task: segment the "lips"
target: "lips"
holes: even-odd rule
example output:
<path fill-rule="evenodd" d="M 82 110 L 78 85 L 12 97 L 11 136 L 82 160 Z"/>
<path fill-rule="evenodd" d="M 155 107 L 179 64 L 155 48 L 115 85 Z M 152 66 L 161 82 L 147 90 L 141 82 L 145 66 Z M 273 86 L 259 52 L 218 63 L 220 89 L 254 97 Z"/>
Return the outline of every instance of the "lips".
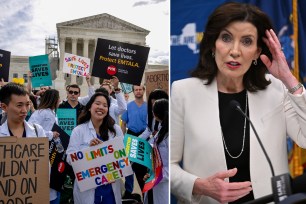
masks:
<path fill-rule="evenodd" d="M 229 67 L 231 69 L 236 69 L 240 67 L 242 65 L 238 62 L 231 61 L 226 63 L 227 67 Z"/>
<path fill-rule="evenodd" d="M 99 115 L 104 115 L 106 113 L 101 111 L 97 111 L 95 112 Z"/>

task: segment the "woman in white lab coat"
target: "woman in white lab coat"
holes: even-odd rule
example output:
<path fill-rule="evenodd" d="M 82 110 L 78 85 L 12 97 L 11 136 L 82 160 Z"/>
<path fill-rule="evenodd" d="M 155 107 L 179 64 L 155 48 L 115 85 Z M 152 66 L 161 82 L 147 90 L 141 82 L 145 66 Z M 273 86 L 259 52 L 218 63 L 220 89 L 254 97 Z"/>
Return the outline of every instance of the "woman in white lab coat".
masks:
<path fill-rule="evenodd" d="M 95 93 L 91 98 L 87 104 L 84 110 L 81 114 L 78 120 L 79 124 L 72 132 L 68 148 L 67 149 L 67 155 L 80 150 L 93 146 L 100 144 L 104 141 L 110 140 L 116 137 L 122 137 L 123 140 L 123 134 L 120 128 L 109 115 L 110 99 L 106 94 L 100 93 Z M 75 180 L 73 193 L 74 197 L 74 202 L 77 204 L 89 203 L 88 204 L 122 203 L 121 198 L 121 193 L 120 180 L 116 180 L 114 183 L 110 184 L 103 185 L 96 188 L 81 192 L 78 185 Z M 71 164 L 70 157 L 67 157 L 67 162 Z"/>
<path fill-rule="evenodd" d="M 46 90 L 44 94 L 41 98 L 41 100 L 37 111 L 33 112 L 28 122 L 33 123 L 39 124 L 43 128 L 45 132 L 47 137 L 51 140 L 58 137 L 59 133 L 55 131 L 51 131 L 54 124 L 54 123 L 58 123 L 55 111 L 58 107 L 60 102 L 59 91 L 54 89 L 48 89 L 50 90 Z M 55 190 L 51 188 L 50 189 L 50 203 L 53 204 L 59 204 L 60 200 L 60 193 Z"/>
<path fill-rule="evenodd" d="M 45 132 L 48 137 L 50 141 L 54 136 L 55 138 L 59 136 L 59 133 L 55 132 L 52 132 L 51 130 L 55 122 L 57 124 L 58 121 L 55 113 L 57 108 L 58 108 L 60 101 L 59 93 L 58 90 L 52 89 L 48 89 L 50 90 L 45 91 L 44 95 L 42 98 L 37 110 L 33 113 L 29 119 L 29 122 L 34 123 L 36 123 L 42 126 L 45 131 Z"/>
<path fill-rule="evenodd" d="M 161 158 L 162 164 L 162 174 L 163 178 L 157 185 L 153 187 L 153 204 L 169 203 L 169 141 L 168 137 L 169 123 L 169 105 L 167 99 L 159 99 L 154 102 L 152 110 L 154 118 L 157 121 L 161 124 L 161 128 L 149 141 L 153 146 L 157 146 Z M 145 195 L 145 204 L 151 204 L 152 200 L 151 196 Z M 148 178 L 149 175 L 147 174 L 144 179 Z"/>

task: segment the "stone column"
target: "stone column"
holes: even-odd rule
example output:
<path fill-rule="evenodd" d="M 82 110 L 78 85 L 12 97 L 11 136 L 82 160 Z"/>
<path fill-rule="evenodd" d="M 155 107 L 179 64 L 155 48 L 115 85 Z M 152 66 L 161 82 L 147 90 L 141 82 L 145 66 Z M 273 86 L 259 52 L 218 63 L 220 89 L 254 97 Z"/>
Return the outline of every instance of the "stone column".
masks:
<path fill-rule="evenodd" d="M 85 38 L 83 38 L 83 57 L 89 58 L 88 57 L 88 51 L 89 39 Z M 86 78 L 84 77 L 83 76 L 82 86 L 87 86 Z"/>
<path fill-rule="evenodd" d="M 78 55 L 77 54 L 77 40 L 79 39 L 75 38 L 70 39 L 72 40 L 72 54 Z M 71 84 L 76 84 L 76 75 L 70 75 L 71 79 Z"/>
<path fill-rule="evenodd" d="M 65 82 L 63 70 L 63 63 L 65 51 L 65 47 L 66 39 L 65 37 L 60 37 L 59 42 L 60 53 L 60 57 L 59 70 L 56 71 L 57 78 L 56 78 L 54 82 L 55 88 L 55 89 L 59 90 L 61 99 L 65 98 L 66 93 L 65 88 Z"/>
<path fill-rule="evenodd" d="M 95 55 L 95 52 L 97 44 L 98 38 L 94 38 L 93 41 L 94 45 L 93 50 L 93 56 L 91 62 L 91 70 L 90 68 L 92 74 L 92 68 Z M 96 81 L 96 77 L 92 77 L 91 79 L 91 83 L 94 85 L 96 86 L 94 87 L 99 87 L 99 77 Z M 95 85 L 95 82 L 98 81 L 98 85 Z"/>
<path fill-rule="evenodd" d="M 58 72 L 61 73 L 56 76 L 60 79 L 63 79 L 63 62 L 65 51 L 65 44 L 66 40 L 63 36 L 63 38 L 60 38 L 60 64 Z"/>

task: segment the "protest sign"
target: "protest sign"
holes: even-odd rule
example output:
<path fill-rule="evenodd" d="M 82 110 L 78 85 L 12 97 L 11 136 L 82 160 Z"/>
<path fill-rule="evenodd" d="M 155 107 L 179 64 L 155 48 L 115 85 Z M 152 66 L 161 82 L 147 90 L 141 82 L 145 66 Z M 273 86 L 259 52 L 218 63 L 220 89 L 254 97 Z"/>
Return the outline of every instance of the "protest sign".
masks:
<path fill-rule="evenodd" d="M 47 86 L 51 86 L 52 84 L 52 80 L 51 75 L 49 62 L 48 55 L 39 55 L 41 56 L 37 56 L 29 57 L 29 62 L 30 70 L 32 73 L 32 80 L 31 78 L 32 86 L 34 87 Z"/>
<path fill-rule="evenodd" d="M 4 81 L 7 82 L 8 82 L 9 75 L 10 59 L 11 53 L 9 51 L 1 50 L 0 48 L 0 81 L 3 78 Z"/>
<path fill-rule="evenodd" d="M 124 141 L 126 149 L 126 152 L 130 160 L 131 161 L 142 165 L 148 167 L 146 168 L 152 169 L 152 148 L 150 144 L 144 139 L 130 135 L 131 134 L 125 134 L 125 138 Z"/>
<path fill-rule="evenodd" d="M 53 139 L 49 142 L 49 159 L 51 168 L 50 181 L 50 187 L 58 191 L 61 191 L 62 186 L 64 183 L 67 174 L 72 172 L 72 168 L 66 161 L 66 155 L 65 151 L 60 153 L 56 150 L 56 145 Z M 52 131 L 56 131 L 60 134 L 60 138 L 62 145 L 66 151 L 69 144 L 70 136 L 56 124 L 54 124 L 52 128 Z"/>
<path fill-rule="evenodd" d="M 0 204 L 11 204 L 40 203 L 43 201 L 49 201 L 49 164 L 48 151 L 49 147 L 48 142 L 48 138 L 35 137 L 31 138 L 1 137 L 0 138 Z"/>
<path fill-rule="evenodd" d="M 103 142 L 102 144 L 90 147 L 85 149 L 81 151 L 76 152 L 69 155 L 74 172 L 81 192 L 90 189 L 109 183 L 126 176 L 133 174 L 131 166 L 125 150 L 122 137 L 114 137 L 116 138 Z"/>
<path fill-rule="evenodd" d="M 142 46 L 114 41 L 103 39 L 98 38 L 96 50 L 93 64 L 92 75 L 98 77 L 108 79 L 112 78 L 112 76 L 117 76 L 120 82 L 128 83 L 129 84 L 140 85 L 146 64 L 150 48 Z"/>
<path fill-rule="evenodd" d="M 65 53 L 63 61 L 63 73 L 66 73 L 79 76 L 86 77 L 86 76 L 89 72 L 90 66 L 90 59 L 85 57 L 83 57 L 68 53 Z"/>
<path fill-rule="evenodd" d="M 151 189 L 155 186 L 162 180 L 163 176 L 162 171 L 163 165 L 161 157 L 158 149 L 156 143 L 153 148 L 153 157 L 152 161 L 153 169 L 149 171 L 150 176 L 145 182 L 145 183 L 142 193 L 146 192 Z"/>
<path fill-rule="evenodd" d="M 147 72 L 146 71 L 145 76 L 146 94 L 147 98 L 152 91 L 156 89 L 160 89 L 163 90 L 168 93 L 169 91 L 169 71 L 167 70 L 163 70 L 165 71 L 161 71 Z"/>
<path fill-rule="evenodd" d="M 60 108 L 58 109 L 57 110 L 58 124 L 61 129 L 63 130 L 70 136 L 72 131 L 77 124 L 76 121 L 76 109 L 64 109 Z"/>
<path fill-rule="evenodd" d="M 133 88 L 132 90 L 133 85 L 125 83 L 120 83 L 120 84 L 122 88 L 123 93 L 129 93 L 133 92 Z"/>

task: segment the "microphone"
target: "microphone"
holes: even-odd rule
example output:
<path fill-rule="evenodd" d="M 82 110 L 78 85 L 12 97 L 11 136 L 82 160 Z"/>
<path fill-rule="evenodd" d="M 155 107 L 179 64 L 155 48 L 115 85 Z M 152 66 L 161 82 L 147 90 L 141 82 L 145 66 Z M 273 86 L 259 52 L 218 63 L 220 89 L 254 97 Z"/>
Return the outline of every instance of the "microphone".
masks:
<path fill-rule="evenodd" d="M 286 173 L 281 175 L 275 176 L 274 169 L 272 165 L 271 161 L 264 147 L 252 122 L 248 116 L 243 112 L 240 105 L 238 101 L 234 100 L 233 99 L 230 103 L 231 108 L 238 111 L 240 113 L 247 119 L 250 124 L 258 142 L 269 164 L 272 175 L 271 181 L 272 183 L 272 187 L 273 197 L 270 195 L 261 198 L 264 199 L 257 202 L 253 202 L 254 203 L 265 203 L 275 201 L 273 202 L 278 203 L 285 199 L 290 195 L 292 194 L 291 187 L 291 179 L 289 173 Z M 257 201 L 259 200 L 255 200 L 253 201 Z M 247 202 L 247 203 L 251 203 L 251 202 Z"/>
<path fill-rule="evenodd" d="M 293 179 L 292 180 L 291 185 L 292 183 L 292 190 L 294 194 L 288 197 L 279 203 L 280 204 L 299 204 L 306 203 L 306 173 L 304 173 L 304 174 Z M 270 194 L 251 201 L 246 202 L 243 204 L 260 204 L 272 202 L 274 201 L 274 195 L 272 194 Z"/>

